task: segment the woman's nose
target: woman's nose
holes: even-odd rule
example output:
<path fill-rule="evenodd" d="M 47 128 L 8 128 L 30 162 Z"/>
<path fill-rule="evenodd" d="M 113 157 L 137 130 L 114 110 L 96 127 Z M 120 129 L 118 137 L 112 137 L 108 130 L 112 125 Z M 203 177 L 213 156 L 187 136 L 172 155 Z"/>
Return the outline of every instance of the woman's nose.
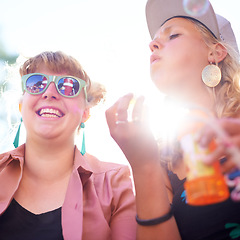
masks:
<path fill-rule="evenodd" d="M 42 98 L 47 99 L 58 99 L 59 95 L 58 91 L 57 90 L 54 82 L 51 82 L 44 93 L 42 94 Z"/>
<path fill-rule="evenodd" d="M 159 43 L 161 42 L 156 39 L 153 39 L 150 43 L 149 45 L 150 49 L 152 52 L 157 49 L 160 49 L 162 45 L 163 44 Z"/>

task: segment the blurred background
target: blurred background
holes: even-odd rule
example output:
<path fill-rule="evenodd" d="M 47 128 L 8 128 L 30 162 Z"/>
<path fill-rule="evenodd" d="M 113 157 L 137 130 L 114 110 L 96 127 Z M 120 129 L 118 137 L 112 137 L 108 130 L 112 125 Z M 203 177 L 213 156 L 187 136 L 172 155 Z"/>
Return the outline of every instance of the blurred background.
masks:
<path fill-rule="evenodd" d="M 146 0 L 67 0 L 0 0 L 0 153 L 13 148 L 13 141 L 20 119 L 18 108 L 18 101 L 21 94 L 21 85 L 18 70 L 19 65 L 27 58 L 47 50 L 55 51 L 60 50 L 78 59 L 92 80 L 100 82 L 106 86 L 107 92 L 106 102 L 92 110 L 91 117 L 86 124 L 85 132 L 86 138 L 86 148 L 88 152 L 96 156 L 103 161 L 110 161 L 126 163 L 126 159 L 115 143 L 110 137 L 105 119 L 105 110 L 115 102 L 118 98 L 127 93 L 132 92 L 137 96 L 143 95 L 154 114 L 159 106 L 159 101 L 162 97 L 153 86 L 149 74 L 149 63 L 150 51 L 148 46 L 150 39 L 145 18 L 145 8 Z M 237 0 L 210 0 L 215 11 L 230 20 L 238 42 L 240 41 L 240 19 Z M 24 142 L 25 136 L 24 127 L 21 127 L 20 143 Z M 81 136 L 77 139 L 77 144 L 81 145 Z M 154 118 L 159 119 L 153 115 L 152 129 L 154 126 Z M 193 2 L 197 0 L 190 0 L 185 2 Z M 160 125 L 155 120 L 155 126 Z"/>

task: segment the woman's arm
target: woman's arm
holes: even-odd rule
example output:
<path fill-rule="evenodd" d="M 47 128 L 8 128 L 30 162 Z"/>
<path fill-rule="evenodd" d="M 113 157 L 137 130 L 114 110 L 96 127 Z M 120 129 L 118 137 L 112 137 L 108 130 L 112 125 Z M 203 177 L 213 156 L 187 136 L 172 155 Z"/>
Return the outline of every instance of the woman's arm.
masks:
<path fill-rule="evenodd" d="M 106 112 L 107 121 L 111 135 L 123 152 L 131 165 L 133 174 L 136 193 L 136 198 L 137 214 L 139 219 L 146 220 L 160 217 L 166 215 L 170 210 L 170 203 L 168 199 L 167 192 L 164 182 L 162 169 L 160 164 L 158 146 L 153 136 L 146 123 L 142 118 L 143 100 L 142 98 L 138 99 L 133 110 L 133 119 L 137 119 L 139 121 L 127 122 L 127 110 L 129 103 L 132 98 L 132 94 L 128 94 L 120 99 L 110 108 Z M 137 232 L 137 240 L 143 239 L 146 240 L 157 239 L 176 240 L 181 238 L 173 215 L 170 219 L 158 224 L 150 226 L 146 226 L 138 225 Z"/>

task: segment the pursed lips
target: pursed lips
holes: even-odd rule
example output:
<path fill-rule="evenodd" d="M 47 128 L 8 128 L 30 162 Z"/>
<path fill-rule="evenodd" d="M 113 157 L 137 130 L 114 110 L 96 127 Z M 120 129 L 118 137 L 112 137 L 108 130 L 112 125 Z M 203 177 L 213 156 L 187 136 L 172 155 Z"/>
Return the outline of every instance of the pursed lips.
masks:
<path fill-rule="evenodd" d="M 150 58 L 150 62 L 151 64 L 155 62 L 156 61 L 160 60 L 160 57 L 158 55 L 154 54 L 152 54 Z"/>
<path fill-rule="evenodd" d="M 59 109 L 47 107 L 48 108 L 42 108 L 37 111 L 37 114 L 42 117 L 53 118 L 59 118 L 64 116 L 64 113 L 59 110 Z"/>

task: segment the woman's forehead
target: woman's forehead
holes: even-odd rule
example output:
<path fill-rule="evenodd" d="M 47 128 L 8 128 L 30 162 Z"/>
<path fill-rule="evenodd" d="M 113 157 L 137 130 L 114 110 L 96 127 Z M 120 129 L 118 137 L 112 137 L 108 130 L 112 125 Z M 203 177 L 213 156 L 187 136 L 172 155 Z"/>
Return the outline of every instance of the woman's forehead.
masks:
<path fill-rule="evenodd" d="M 58 68 L 54 65 L 50 65 L 42 63 L 43 64 L 38 65 L 35 70 L 35 72 L 46 73 L 44 74 L 51 75 L 69 75 L 69 72 L 63 69 L 60 69 Z"/>
<path fill-rule="evenodd" d="M 175 17 L 166 21 L 157 31 L 155 35 L 155 36 L 164 33 L 162 34 L 170 32 L 172 29 L 179 28 L 183 28 L 193 32 L 197 31 L 197 30 L 193 22 L 188 19 L 181 17 Z"/>

